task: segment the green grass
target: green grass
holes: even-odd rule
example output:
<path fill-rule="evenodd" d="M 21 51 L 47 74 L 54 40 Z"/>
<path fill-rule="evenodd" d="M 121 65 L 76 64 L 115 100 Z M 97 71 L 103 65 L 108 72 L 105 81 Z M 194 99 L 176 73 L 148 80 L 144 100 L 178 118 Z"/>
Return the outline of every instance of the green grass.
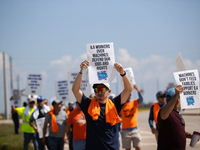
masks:
<path fill-rule="evenodd" d="M 23 150 L 23 143 L 24 139 L 23 137 L 23 133 L 20 128 L 19 130 L 19 134 L 15 134 L 14 131 L 14 125 L 12 124 L 0 124 L 0 150 Z M 32 142 L 30 142 L 29 145 L 29 150 L 34 150 L 34 148 Z"/>
<path fill-rule="evenodd" d="M 149 111 L 150 111 L 150 108 L 140 108 L 139 106 L 138 111 L 138 112 Z"/>

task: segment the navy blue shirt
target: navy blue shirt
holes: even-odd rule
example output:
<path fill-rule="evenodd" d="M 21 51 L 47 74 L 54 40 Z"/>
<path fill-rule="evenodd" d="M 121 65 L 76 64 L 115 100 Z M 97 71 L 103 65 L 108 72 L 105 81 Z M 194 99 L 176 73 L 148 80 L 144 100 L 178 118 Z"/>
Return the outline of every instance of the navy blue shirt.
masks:
<path fill-rule="evenodd" d="M 111 127 L 110 123 L 106 123 L 105 118 L 105 104 L 100 104 L 100 115 L 98 119 L 96 121 L 92 119 L 92 118 L 88 113 L 88 108 L 90 104 L 91 100 L 92 99 L 87 98 L 83 93 L 81 104 L 79 104 L 81 109 L 85 115 L 87 124 L 86 133 L 86 150 L 119 150 L 119 144 L 118 135 L 119 129 L 117 124 L 112 126 Z M 115 105 L 118 114 L 119 114 L 123 106 L 122 104 L 121 106 L 121 95 L 118 95 L 118 96 L 114 98 L 111 100 Z"/>

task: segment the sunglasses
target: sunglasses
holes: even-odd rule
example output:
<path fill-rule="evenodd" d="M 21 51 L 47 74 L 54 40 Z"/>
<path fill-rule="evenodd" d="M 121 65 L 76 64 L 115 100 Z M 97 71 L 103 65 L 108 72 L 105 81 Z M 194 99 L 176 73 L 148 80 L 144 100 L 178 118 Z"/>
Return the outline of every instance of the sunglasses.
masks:
<path fill-rule="evenodd" d="M 103 94 L 104 93 L 109 90 L 106 88 L 94 88 L 94 92 L 97 93 L 99 93 L 100 90 Z"/>

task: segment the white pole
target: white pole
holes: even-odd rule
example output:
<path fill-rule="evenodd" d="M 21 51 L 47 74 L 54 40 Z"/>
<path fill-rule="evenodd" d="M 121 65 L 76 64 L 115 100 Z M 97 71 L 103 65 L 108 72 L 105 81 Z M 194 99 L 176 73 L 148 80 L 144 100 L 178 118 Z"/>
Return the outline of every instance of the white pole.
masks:
<path fill-rule="evenodd" d="M 5 54 L 3 51 L 3 63 L 4 77 L 4 90 L 5 104 L 5 115 L 6 119 L 9 119 L 8 107 L 7 94 L 7 90 L 6 77 L 6 67 L 5 58 Z"/>

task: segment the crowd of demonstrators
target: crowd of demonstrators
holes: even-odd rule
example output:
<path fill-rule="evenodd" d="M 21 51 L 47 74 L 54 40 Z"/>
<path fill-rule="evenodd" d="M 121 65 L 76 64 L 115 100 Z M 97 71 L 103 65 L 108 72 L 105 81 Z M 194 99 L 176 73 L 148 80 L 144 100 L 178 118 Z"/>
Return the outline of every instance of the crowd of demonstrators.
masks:
<path fill-rule="evenodd" d="M 21 129 L 24 133 L 24 138 L 23 149 L 28 150 L 28 146 L 31 140 L 33 141 L 34 149 L 37 150 L 45 150 L 46 146 L 50 150 L 64 150 L 64 143 L 69 142 L 69 150 L 100 150 L 104 149 L 115 150 L 120 150 L 120 144 L 122 141 L 122 147 L 127 150 L 131 150 L 131 141 L 135 150 L 141 150 L 141 138 L 137 121 L 138 108 L 143 102 L 143 96 L 137 85 L 132 85 L 124 70 L 122 65 L 118 63 L 114 64 L 115 69 L 121 76 L 124 84 L 124 88 L 120 94 L 116 96 L 112 94 L 109 83 L 97 83 L 92 85 L 95 95 L 91 94 L 88 98 L 81 90 L 82 76 L 82 71 L 90 65 L 90 61 L 86 60 L 80 64 L 80 71 L 74 82 L 72 89 L 76 99 L 76 108 L 74 108 L 74 103 L 69 101 L 67 109 L 61 109 L 63 102 L 57 99 L 52 102 L 52 107 L 48 106 L 48 101 L 41 96 L 37 97 L 37 104 L 32 94 L 28 101 L 28 106 L 24 103 L 22 107 L 11 106 L 12 110 L 12 118 L 15 125 L 15 134 L 18 134 L 19 122 L 18 114 L 22 116 L 22 125 Z M 155 136 L 157 143 L 157 150 L 169 150 L 176 149 L 185 150 L 186 144 L 186 138 L 192 138 L 192 134 L 185 131 L 185 122 L 178 110 L 180 107 L 180 93 L 183 92 L 183 87 L 179 85 L 174 88 L 170 88 L 166 92 L 158 91 L 156 94 L 156 98 L 158 102 L 151 105 L 148 122 L 152 132 Z M 131 100 L 131 93 L 134 88 L 138 94 L 138 98 Z M 156 125 L 154 128 L 154 121 Z M 50 133 L 47 136 L 46 133 Z"/>
<path fill-rule="evenodd" d="M 129 96 L 127 99 L 127 100 L 121 111 L 122 121 L 122 145 L 126 150 L 130 150 L 131 148 L 131 142 L 133 143 L 133 147 L 137 150 L 141 150 L 141 138 L 138 127 L 137 118 L 138 107 L 142 104 L 143 100 L 142 94 L 141 93 L 137 85 L 135 83 L 134 88 L 137 91 L 138 95 L 139 98 L 137 99 L 131 100 L 131 93 Z"/>
<path fill-rule="evenodd" d="M 86 133 L 86 149 L 89 150 L 97 150 L 108 149 L 119 150 L 118 130 L 118 125 L 115 125 L 120 122 L 121 122 L 121 120 L 119 116 L 119 114 L 124 104 L 128 98 L 133 88 L 133 87 L 128 77 L 127 77 L 122 65 L 118 63 L 115 63 L 114 66 L 117 71 L 122 77 L 124 84 L 124 88 L 122 92 L 117 96 L 111 100 L 107 98 L 111 91 L 108 83 L 104 83 L 96 84 L 93 85 L 94 91 L 96 98 L 91 99 L 85 96 L 81 90 L 80 90 L 82 78 L 82 74 L 83 68 L 87 68 L 90 64 L 91 63 L 87 60 L 86 60 L 80 64 L 80 71 L 74 82 L 72 89 L 73 92 L 79 104 L 81 109 L 85 115 L 87 124 L 86 123 L 87 128 Z"/>
<path fill-rule="evenodd" d="M 65 111 L 61 110 L 62 102 L 62 101 L 56 99 L 52 102 L 53 110 L 50 110 L 45 116 L 45 121 L 43 131 L 43 137 L 42 142 L 45 146 L 46 142 L 46 140 L 45 136 L 47 129 L 48 125 L 49 127 L 49 135 L 48 140 L 49 150 L 63 150 L 64 148 L 64 143 L 68 142 L 67 141 L 67 136 L 65 133 L 65 131 L 66 121 L 68 117 Z"/>
<path fill-rule="evenodd" d="M 36 108 L 35 104 L 35 100 L 32 95 L 31 98 L 28 99 L 28 105 L 25 107 L 21 107 L 15 108 L 15 106 L 11 106 L 12 110 L 13 113 L 17 113 L 17 114 L 22 116 L 22 122 L 21 131 L 24 132 L 24 139 L 23 148 L 24 150 L 28 150 L 28 146 L 31 140 L 33 141 L 34 146 L 35 150 L 38 150 L 39 149 L 38 146 L 37 138 L 35 130 L 29 125 L 29 120 L 31 116 L 31 115 Z"/>
<path fill-rule="evenodd" d="M 164 92 L 160 91 L 159 90 L 156 94 L 156 98 L 158 102 L 151 105 L 150 110 L 148 122 L 149 122 L 149 125 L 151 129 L 152 134 L 155 134 L 156 141 L 158 141 L 158 128 L 157 130 L 158 125 L 157 118 L 159 110 L 166 105 L 166 100 Z M 156 127 L 154 129 L 154 122 L 156 123 Z"/>
<path fill-rule="evenodd" d="M 157 149 L 160 150 L 171 150 L 176 149 L 181 150 L 185 150 L 186 144 L 186 138 L 192 138 L 192 134 L 185 131 L 185 124 L 184 120 L 178 110 L 180 107 L 180 93 L 183 92 L 183 87 L 180 85 L 179 85 L 174 88 L 171 88 L 167 90 L 166 95 L 167 104 L 162 108 L 160 110 L 158 114 L 158 119 L 157 117 L 158 123 L 158 145 Z"/>
<path fill-rule="evenodd" d="M 39 96 L 37 99 L 37 107 L 32 114 L 29 120 L 29 124 L 32 126 L 35 131 L 37 135 L 37 138 L 39 150 L 43 150 L 45 149 L 45 145 L 42 142 L 42 136 L 38 135 L 43 133 L 44 132 L 40 133 L 39 132 L 39 128 L 40 128 L 42 127 L 38 127 L 36 122 L 36 125 L 35 122 L 36 121 L 40 120 L 38 119 L 42 120 L 40 119 L 45 119 L 45 116 L 50 110 L 49 106 L 47 106 L 43 103 L 45 102 L 42 96 Z M 48 142 L 46 142 L 47 147 L 49 150 L 49 146 Z M 42 125 L 44 125 L 44 121 L 40 123 L 42 123 Z M 41 129 L 40 129 L 41 131 L 43 130 Z M 49 140 L 45 140 L 47 141 Z"/>
<path fill-rule="evenodd" d="M 76 106 L 78 106 L 70 113 L 68 118 L 66 122 L 67 123 L 65 132 L 66 132 L 69 136 L 70 132 L 71 125 L 73 125 L 73 149 L 76 150 L 85 150 L 86 134 L 86 123 L 85 116 L 81 110 L 78 104 L 78 102 L 76 102 Z"/>

